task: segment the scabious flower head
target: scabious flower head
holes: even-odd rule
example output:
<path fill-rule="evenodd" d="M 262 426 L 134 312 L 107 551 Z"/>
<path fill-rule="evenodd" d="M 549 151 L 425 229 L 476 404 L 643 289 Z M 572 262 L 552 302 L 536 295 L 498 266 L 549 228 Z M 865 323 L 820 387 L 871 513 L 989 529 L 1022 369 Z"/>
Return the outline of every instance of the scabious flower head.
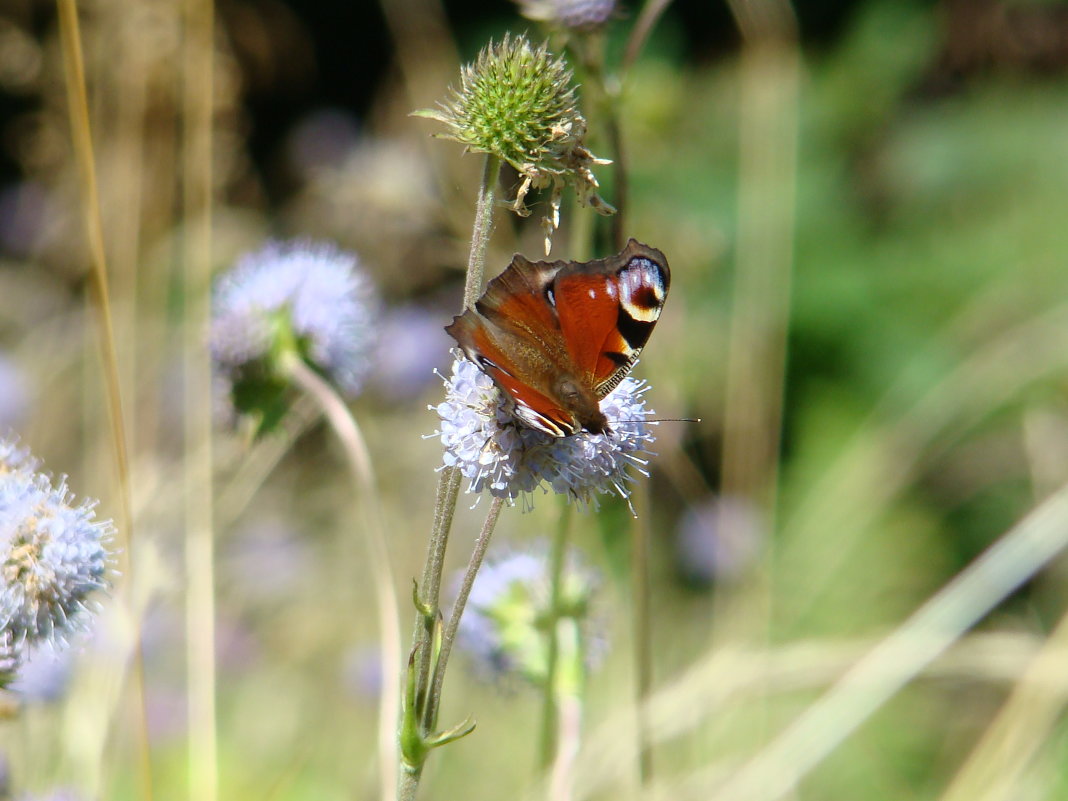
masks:
<path fill-rule="evenodd" d="M 255 384 L 279 385 L 270 360 L 286 349 L 296 347 L 301 357 L 335 382 L 345 394 L 357 395 L 371 366 L 377 304 L 376 293 L 369 279 L 359 268 L 356 256 L 329 244 L 304 241 L 273 242 L 241 259 L 233 269 L 218 278 L 214 288 L 211 351 L 216 371 L 229 382 L 238 411 L 245 411 L 243 399 Z"/>
<path fill-rule="evenodd" d="M 731 581 L 742 577 L 758 558 L 765 538 L 764 526 L 758 508 L 744 499 L 719 496 L 710 497 L 687 508 L 680 519 L 676 531 L 676 562 L 680 573 L 686 581 L 698 587 L 704 587 L 719 581 Z"/>
<path fill-rule="evenodd" d="M 76 504 L 62 477 L 56 486 L 46 475 L 35 472 L 36 464 L 26 451 L 18 448 L 11 441 L 0 441 L 0 630 L 4 635 L 3 646 L 15 649 L 17 659 L 23 648 L 41 641 L 64 642 L 67 636 L 84 625 L 94 593 L 107 587 L 110 556 L 105 546 L 114 534 L 111 522 L 95 520 L 95 502 L 86 501 Z"/>
<path fill-rule="evenodd" d="M 547 253 L 552 233 L 559 224 L 559 212 L 564 186 L 573 186 L 581 203 L 607 215 L 616 211 L 598 195 L 598 183 L 591 168 L 610 162 L 597 158 L 583 145 L 588 126 L 578 107 L 571 73 L 563 59 L 550 54 L 545 43 L 535 49 L 524 36 L 506 37 L 484 48 L 475 63 L 462 67 L 460 89 L 437 110 L 424 110 L 416 113 L 443 122 L 449 129 L 444 136 L 462 143 L 474 151 L 492 154 L 513 166 L 523 178 L 512 207 L 521 217 L 530 214 L 524 200 L 530 189 L 551 188 L 550 211 L 543 220 Z"/>
<path fill-rule="evenodd" d="M 587 32 L 601 27 L 611 18 L 616 9 L 616 0 L 516 0 L 523 15 L 529 19 L 572 30 Z"/>
<path fill-rule="evenodd" d="M 644 418 L 649 414 L 642 396 L 648 387 L 642 382 L 627 377 L 600 403 L 613 431 L 602 434 L 583 432 L 565 437 L 554 437 L 518 423 L 504 408 L 501 395 L 489 377 L 457 352 L 450 377 L 444 379 L 447 399 L 435 408 L 440 419 L 439 433 L 445 450 L 444 465 L 457 468 L 469 482 L 469 493 L 488 489 L 492 495 L 512 500 L 521 495 L 527 498 L 539 485 L 583 503 L 596 503 L 597 495 L 613 493 L 628 499 L 633 478 L 631 467 L 644 474 L 650 444 L 655 441 Z"/>
<path fill-rule="evenodd" d="M 487 678 L 517 675 L 535 684 L 545 682 L 548 653 L 548 626 L 553 617 L 548 547 L 543 543 L 538 543 L 528 551 L 506 552 L 486 560 L 474 582 L 458 631 L 458 644 L 472 656 L 478 671 Z M 562 576 L 559 606 L 556 610 L 557 631 L 561 655 L 574 663 L 570 669 L 582 671 L 592 668 L 600 661 L 605 649 L 598 616 L 591 613 L 591 603 L 600 582 L 596 573 L 582 562 L 576 550 L 567 553 Z"/>

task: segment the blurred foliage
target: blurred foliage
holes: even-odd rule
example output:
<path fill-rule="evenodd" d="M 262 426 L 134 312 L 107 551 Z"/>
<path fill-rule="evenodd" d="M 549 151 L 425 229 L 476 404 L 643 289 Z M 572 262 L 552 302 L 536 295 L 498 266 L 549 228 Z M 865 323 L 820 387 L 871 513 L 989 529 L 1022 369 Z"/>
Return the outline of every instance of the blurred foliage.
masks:
<path fill-rule="evenodd" d="M 792 285 L 778 507 L 752 566 L 702 587 L 684 581 L 676 565 L 675 527 L 684 510 L 719 489 L 730 294 L 737 251 L 740 41 L 725 7 L 681 2 L 669 12 L 628 74 L 621 104 L 631 188 L 630 234 L 666 251 L 673 267 L 673 295 L 638 368 L 659 415 L 701 417 L 702 424 L 662 424 L 650 487 L 655 675 L 662 685 L 727 645 L 822 646 L 866 646 L 902 620 L 1068 477 L 1068 365 L 1065 189 L 1068 185 L 1068 54 L 1010 39 L 1016 30 L 1066 30 L 1064 8 L 1055 2 L 846 3 L 799 3 L 802 60 Z M 532 27 L 505 5 L 446 4 L 447 38 L 428 38 L 421 63 L 373 4 L 295 4 L 222 2 L 217 85 L 215 252 L 220 268 L 271 233 L 326 237 L 359 252 L 394 308 L 414 303 L 444 324 L 457 312 L 477 163 L 406 114 L 432 104 L 489 36 Z M 223 433 L 216 442 L 220 498 L 218 556 L 221 757 L 224 798 L 322 801 L 372 793 L 376 633 L 365 561 L 341 456 L 327 432 L 309 422 L 247 494 L 248 442 Z M 100 169 L 135 452 L 140 577 L 152 594 L 145 630 L 149 720 L 159 801 L 183 797 L 185 773 L 178 338 L 178 107 L 174 8 L 155 2 L 130 15 L 104 0 L 83 4 Z M 25 1 L 0 12 L 4 160 L 0 207 L 0 350 L 24 371 L 32 398 L 25 420 L 7 420 L 44 459 L 116 515 L 96 358 L 85 343 L 84 256 L 51 6 Z M 1014 676 L 993 678 L 982 663 L 918 683 L 896 697 L 802 783 L 799 799 L 937 798 L 997 711 Z M 439 354 L 404 398 L 374 388 L 354 404 L 377 463 L 401 595 L 422 561 L 440 452 L 430 435 L 440 391 L 429 368 L 447 363 L 449 340 L 441 334 L 412 343 L 412 352 Z M 458 658 L 446 688 L 443 720 L 475 715 L 479 729 L 431 760 L 425 797 L 518 798 L 536 774 L 537 698 L 478 683 Z M 62 708 L 34 707 L 0 731 L 18 786 L 37 788 L 102 772 L 108 798 L 138 798 L 129 770 L 136 742 L 125 714 L 99 725 L 113 737 L 103 760 L 85 745 L 79 716 L 99 715 L 99 682 L 123 669 L 94 638 Z M 680 797 L 704 798 L 700 770 L 723 759 L 737 761 L 805 708 L 849 663 L 843 659 L 820 680 L 772 683 L 730 700 L 656 751 L 661 774 L 694 782 Z M 628 516 L 621 504 L 577 520 L 577 542 L 604 571 L 612 652 L 590 684 L 585 716 L 591 734 L 632 698 Z M 1058 562 L 982 623 L 982 631 L 1044 638 L 1068 605 L 1068 570 Z M 1034 798 L 1064 798 L 1068 731 L 1059 719 L 1026 777 Z M 539 495 L 532 513 L 506 512 L 495 537 L 520 544 L 553 528 L 555 505 Z M 537 213 L 528 222 L 500 216 L 491 259 L 502 267 L 513 250 L 540 253 Z M 486 505 L 462 496 L 449 561 L 459 568 Z M 140 73 L 107 58 L 113 40 Z M 612 30 L 614 53 L 637 11 Z M 570 211 L 554 255 L 566 258 Z M 978 27 L 991 19 L 1007 21 L 1000 36 Z M 604 134 L 591 118 L 591 150 Z"/>

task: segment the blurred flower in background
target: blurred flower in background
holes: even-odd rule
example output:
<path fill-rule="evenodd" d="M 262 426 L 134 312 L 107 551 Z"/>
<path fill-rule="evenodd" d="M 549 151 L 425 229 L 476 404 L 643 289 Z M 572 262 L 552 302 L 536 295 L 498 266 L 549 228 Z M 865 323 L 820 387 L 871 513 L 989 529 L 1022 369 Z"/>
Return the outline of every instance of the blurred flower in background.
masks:
<path fill-rule="evenodd" d="M 241 524 L 231 537 L 220 546 L 220 573 L 225 577 L 227 590 L 242 599 L 257 602 L 287 603 L 307 578 L 316 574 L 315 560 L 308 543 L 291 524 L 276 515 L 255 518 Z"/>
<path fill-rule="evenodd" d="M 728 581 L 742 577 L 757 559 L 764 544 L 765 534 L 759 511 L 745 499 L 717 496 L 708 498 L 687 508 L 678 523 L 675 534 L 676 565 L 685 580 L 698 586 L 707 586 L 718 581 Z"/>
<path fill-rule="evenodd" d="M 359 265 L 357 257 L 330 244 L 298 240 L 272 243 L 240 260 L 234 268 L 217 279 L 214 289 L 211 347 L 215 369 L 227 380 L 235 409 L 240 412 L 259 412 L 265 419 L 278 414 L 287 383 L 281 375 L 276 360 L 287 351 L 295 350 L 303 359 L 334 382 L 342 392 L 352 397 L 360 392 L 372 364 L 378 309 L 377 291 Z"/>
<path fill-rule="evenodd" d="M 591 613 L 591 603 L 599 583 L 596 573 L 582 562 L 578 551 L 570 550 L 565 560 L 558 609 L 551 609 L 552 592 L 548 548 L 540 541 L 528 550 L 502 553 L 487 559 L 475 581 L 459 626 L 458 643 L 472 658 L 479 672 L 486 678 L 520 676 L 534 684 L 545 683 L 548 657 L 547 629 L 553 619 L 573 633 L 561 654 L 570 655 L 580 671 L 596 667 L 606 650 L 602 621 Z"/>
<path fill-rule="evenodd" d="M 519 7 L 522 15 L 530 19 L 573 30 L 588 31 L 601 27 L 612 17 L 617 7 L 616 0 L 515 0 Z"/>
<path fill-rule="evenodd" d="M 376 699 L 380 697 L 382 688 L 382 663 L 381 650 L 377 645 L 363 644 L 348 649 L 344 655 L 342 667 L 342 679 L 344 687 L 355 697 L 366 699 Z"/>
<path fill-rule="evenodd" d="M 69 685 L 73 670 L 75 650 L 71 647 L 58 649 L 48 642 L 44 642 L 30 649 L 18 669 L 14 679 L 6 688 L 20 695 L 21 700 L 30 703 L 45 703 L 54 702 L 62 698 Z"/>
<path fill-rule="evenodd" d="M 11 643 L 17 649 L 45 642 L 63 645 L 72 633 L 84 627 L 92 606 L 92 595 L 108 587 L 107 572 L 111 557 L 106 548 L 114 533 L 112 522 L 95 520 L 95 501 L 84 501 L 76 505 L 63 477 L 54 487 L 50 478 L 36 471 L 37 465 L 27 450 L 18 448 L 12 440 L 0 441 L 0 580 L 0 630 L 11 635 Z"/>
<path fill-rule="evenodd" d="M 47 226 L 58 214 L 55 202 L 43 185 L 34 181 L 24 181 L 4 187 L 0 192 L 0 251 L 16 257 L 29 257 L 44 236 Z"/>
<path fill-rule="evenodd" d="M 627 377 L 600 403 L 612 429 L 608 434 L 581 433 L 558 438 L 517 423 L 506 410 L 501 394 L 490 378 L 471 361 L 457 355 L 451 376 L 445 378 L 446 400 L 435 408 L 441 421 L 439 433 L 445 450 L 444 465 L 457 468 L 469 482 L 469 493 L 488 489 L 492 495 L 512 500 L 543 485 L 582 503 L 595 504 L 598 494 L 615 494 L 627 499 L 633 479 L 630 468 L 645 475 L 649 445 L 655 440 L 643 419 L 649 414 L 643 396 L 648 387 L 642 382 Z"/>
<path fill-rule="evenodd" d="M 444 331 L 440 315 L 416 304 L 409 304 L 389 311 L 385 315 L 380 326 L 372 382 L 375 388 L 385 399 L 395 401 L 409 400 L 418 397 L 435 382 L 435 370 L 445 366 L 452 341 Z"/>

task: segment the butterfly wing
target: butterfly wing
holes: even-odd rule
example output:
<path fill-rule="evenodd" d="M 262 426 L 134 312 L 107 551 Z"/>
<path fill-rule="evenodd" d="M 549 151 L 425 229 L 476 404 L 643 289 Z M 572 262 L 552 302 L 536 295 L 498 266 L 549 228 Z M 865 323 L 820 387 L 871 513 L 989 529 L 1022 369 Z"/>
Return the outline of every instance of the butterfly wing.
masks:
<path fill-rule="evenodd" d="M 468 357 L 487 374 L 502 391 L 509 411 L 527 425 L 558 437 L 576 433 L 580 428 L 573 415 L 564 406 L 536 385 L 543 383 L 530 375 L 538 369 L 530 365 L 530 344 L 520 334 L 501 326 L 474 310 L 468 309 L 464 314 L 456 317 L 446 331 L 455 338 Z"/>
<path fill-rule="evenodd" d="M 660 314 L 670 285 L 670 270 L 662 252 L 631 239 L 625 249 L 617 256 L 585 263 L 569 263 L 556 272 L 552 287 L 553 301 L 562 336 L 574 363 L 599 398 L 605 397 L 629 372 L 647 341 Z"/>

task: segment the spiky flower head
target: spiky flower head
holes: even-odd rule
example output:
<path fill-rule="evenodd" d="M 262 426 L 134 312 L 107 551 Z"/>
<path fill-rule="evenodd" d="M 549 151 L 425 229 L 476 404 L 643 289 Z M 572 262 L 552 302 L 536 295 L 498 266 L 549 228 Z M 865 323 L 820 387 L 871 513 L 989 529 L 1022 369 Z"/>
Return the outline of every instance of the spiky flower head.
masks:
<path fill-rule="evenodd" d="M 588 32 L 600 28 L 611 18 L 617 7 L 616 0 L 516 0 L 523 15 L 530 19 L 566 29 L 582 32 Z"/>
<path fill-rule="evenodd" d="M 596 503 L 598 494 L 615 494 L 628 499 L 634 470 L 646 476 L 648 448 L 654 439 L 644 418 L 652 412 L 645 408 L 645 383 L 626 377 L 600 404 L 612 430 L 602 434 L 581 433 L 558 438 L 518 423 L 506 410 L 500 392 L 487 375 L 457 352 L 450 377 L 445 378 L 446 400 L 434 408 L 440 419 L 440 436 L 445 450 L 444 465 L 457 468 L 469 482 L 468 492 L 487 490 L 494 496 L 512 500 L 522 495 L 529 504 L 529 494 L 540 486 L 585 504 Z"/>
<path fill-rule="evenodd" d="M 111 558 L 105 546 L 113 536 L 112 522 L 95 520 L 95 500 L 75 503 L 63 477 L 55 486 L 50 478 L 35 471 L 36 463 L 27 453 L 9 441 L 0 441 L 0 631 L 4 638 L 0 646 L 18 651 L 41 641 L 63 643 L 70 634 L 83 627 L 90 611 L 93 594 L 108 587 L 107 575 Z"/>
<path fill-rule="evenodd" d="M 298 240 L 272 243 L 242 258 L 233 269 L 218 278 L 214 287 L 211 350 L 216 374 L 222 378 L 237 410 L 269 416 L 280 408 L 286 385 L 275 364 L 280 354 L 294 348 L 305 361 L 332 380 L 346 395 L 357 395 L 372 364 L 378 304 L 376 292 L 368 277 L 359 269 L 357 257 L 330 244 Z"/>
<path fill-rule="evenodd" d="M 458 644 L 471 655 L 480 674 L 492 678 L 516 675 L 538 685 L 546 682 L 550 627 L 555 620 L 561 667 L 575 680 L 599 662 L 605 651 L 605 641 L 599 616 L 591 613 L 591 605 L 599 584 L 597 574 L 584 563 L 577 551 L 571 550 L 566 556 L 561 577 L 558 605 L 553 610 L 549 550 L 543 541 L 526 550 L 503 552 L 486 560 L 474 583 L 458 630 Z"/>
<path fill-rule="evenodd" d="M 466 145 L 469 150 L 492 154 L 513 166 L 523 178 L 511 208 L 523 217 L 530 213 L 524 201 L 530 189 L 551 188 L 550 210 L 543 220 L 548 253 L 552 233 L 558 225 L 563 188 L 572 185 L 581 203 L 607 215 L 616 211 L 597 194 L 599 185 L 591 168 L 611 162 L 597 158 L 583 145 L 588 124 L 579 110 L 571 72 L 563 59 L 550 54 L 545 43 L 535 48 L 524 36 L 506 36 L 500 42 L 487 44 L 475 62 L 461 68 L 461 85 L 439 109 L 419 111 L 415 114 L 438 120 L 449 127 L 445 136 Z"/>

